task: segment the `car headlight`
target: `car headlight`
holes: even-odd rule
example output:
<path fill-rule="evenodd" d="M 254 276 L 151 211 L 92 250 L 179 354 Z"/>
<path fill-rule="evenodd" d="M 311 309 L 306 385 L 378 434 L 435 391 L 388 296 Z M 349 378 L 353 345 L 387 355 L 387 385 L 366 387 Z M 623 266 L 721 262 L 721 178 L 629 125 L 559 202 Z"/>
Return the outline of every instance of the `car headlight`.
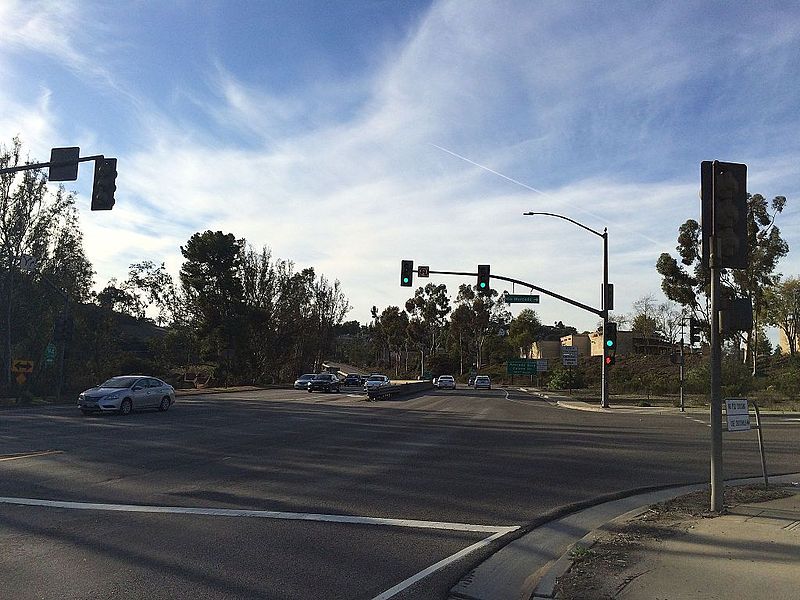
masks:
<path fill-rule="evenodd" d="M 105 397 L 104 400 L 117 400 L 120 398 L 120 394 L 118 393 L 112 393 Z"/>

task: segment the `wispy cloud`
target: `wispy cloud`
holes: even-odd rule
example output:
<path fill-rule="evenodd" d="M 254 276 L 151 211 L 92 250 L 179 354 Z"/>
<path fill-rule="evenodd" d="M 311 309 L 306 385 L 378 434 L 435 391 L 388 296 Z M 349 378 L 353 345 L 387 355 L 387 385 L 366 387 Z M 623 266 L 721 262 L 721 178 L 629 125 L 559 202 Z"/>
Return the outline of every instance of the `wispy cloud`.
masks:
<path fill-rule="evenodd" d="M 585 232 L 559 220 L 521 216 L 528 210 L 561 212 L 597 230 L 609 227 L 612 275 L 621 311 L 639 296 L 657 291 L 660 283 L 653 267 L 660 252 L 674 250 L 679 224 L 698 215 L 699 161 L 708 158 L 739 159 L 751 165 L 751 191 L 791 195 L 798 192 L 797 90 L 800 19 L 785 16 L 783 25 L 764 15 L 758 22 L 775 35 L 765 35 L 763 47 L 752 36 L 702 38 L 709 19 L 704 10 L 685 3 L 643 7 L 615 3 L 577 8 L 565 2 L 435 2 L 405 39 L 377 48 L 370 67 L 341 81 L 321 80 L 301 89 L 274 89 L 247 74 L 248 64 L 210 54 L 193 66 L 204 78 L 175 80 L 169 103 L 146 87 L 147 80 L 125 82 L 126 92 L 114 91 L 125 136 L 111 136 L 99 122 L 80 124 L 98 147 L 113 147 L 119 158 L 118 195 L 113 215 L 85 215 L 86 245 L 102 280 L 125 275 L 130 258 L 164 260 L 176 271 L 180 261 L 179 247 L 195 230 L 224 229 L 340 280 L 355 307 L 352 317 L 367 320 L 370 306 L 402 305 L 408 292 L 396 286 L 400 259 L 408 258 L 440 268 L 467 269 L 488 261 L 496 272 L 528 280 L 594 305 L 599 294 L 602 242 Z M 0 84 L 9 82 L 12 55 L 27 49 L 47 56 L 105 95 L 106 72 L 96 71 L 76 24 L 84 3 L 45 3 L 46 10 L 61 11 L 59 25 L 21 17 L 18 1 L 0 13 Z M 8 132 L 11 121 L 24 124 L 23 138 L 47 138 L 52 122 L 64 124 L 40 88 L 36 105 L 27 110 L 2 84 L 0 98 L 12 116 L 0 118 L 0 132 Z M 538 310 L 546 322 L 562 320 L 593 328 L 596 318 L 548 300 Z M 781 228 L 792 246 L 800 245 L 800 216 L 794 212 Z M 737 52 L 744 70 L 732 73 L 729 52 Z M 800 272 L 794 256 L 783 271 Z M 29 39 L 11 31 L 35 28 Z M 463 280 L 445 279 L 453 292 Z M 90 32 L 103 46 L 103 30 Z M 770 94 L 759 92 L 766 81 Z"/>

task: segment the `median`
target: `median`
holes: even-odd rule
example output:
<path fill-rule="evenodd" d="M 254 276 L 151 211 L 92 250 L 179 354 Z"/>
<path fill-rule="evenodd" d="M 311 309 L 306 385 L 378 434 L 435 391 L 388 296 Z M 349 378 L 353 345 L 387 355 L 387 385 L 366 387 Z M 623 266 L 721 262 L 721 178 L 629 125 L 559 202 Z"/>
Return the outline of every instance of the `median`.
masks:
<path fill-rule="evenodd" d="M 375 389 L 371 389 L 367 392 L 369 401 L 378 400 L 384 400 L 396 397 L 405 396 L 434 389 L 434 387 L 431 381 L 410 381 L 408 382 L 398 382 Z"/>

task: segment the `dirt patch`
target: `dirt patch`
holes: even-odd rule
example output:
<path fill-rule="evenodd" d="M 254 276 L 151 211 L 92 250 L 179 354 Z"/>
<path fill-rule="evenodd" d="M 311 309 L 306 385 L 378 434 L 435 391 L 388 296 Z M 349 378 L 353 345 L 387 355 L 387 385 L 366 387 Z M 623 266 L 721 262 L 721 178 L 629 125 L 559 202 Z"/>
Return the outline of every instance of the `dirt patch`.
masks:
<path fill-rule="evenodd" d="M 640 574 L 635 568 L 639 558 L 637 552 L 645 541 L 657 543 L 671 537 L 685 533 L 701 518 L 714 518 L 720 514 L 708 511 L 710 491 L 706 489 L 652 505 L 643 513 L 634 519 L 618 526 L 612 526 L 602 533 L 591 547 L 575 547 L 571 553 L 573 563 L 568 572 L 558 579 L 555 589 L 555 598 L 574 600 L 614 600 L 625 587 Z M 724 502 L 726 509 L 737 505 L 769 501 L 790 496 L 797 489 L 790 486 L 776 486 L 766 490 L 762 486 L 750 485 L 725 489 Z M 621 574 L 628 572 L 624 579 Z"/>

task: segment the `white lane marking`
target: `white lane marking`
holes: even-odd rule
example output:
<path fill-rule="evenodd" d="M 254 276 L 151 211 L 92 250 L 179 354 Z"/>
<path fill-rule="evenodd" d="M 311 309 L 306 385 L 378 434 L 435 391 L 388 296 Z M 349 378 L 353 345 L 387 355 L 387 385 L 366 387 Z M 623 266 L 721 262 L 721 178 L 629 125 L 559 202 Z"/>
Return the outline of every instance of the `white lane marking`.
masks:
<path fill-rule="evenodd" d="M 0 497 L 0 504 L 22 505 L 82 510 L 91 510 L 146 513 L 186 514 L 231 517 L 249 517 L 288 520 L 296 520 L 389 526 L 471 532 L 498 533 L 503 534 L 516 530 L 519 526 L 494 526 L 457 523 L 355 516 L 240 509 L 137 505 L 59 501 L 28 498 Z"/>
<path fill-rule="evenodd" d="M 0 457 L 0 462 L 21 459 L 35 457 L 44 456 L 63 453 L 63 451 L 57 450 L 49 450 L 47 451 L 41 451 L 2 457 Z"/>
<path fill-rule="evenodd" d="M 403 581 L 375 597 L 371 600 L 387 600 L 429 575 L 458 560 L 464 556 L 477 550 L 487 545 L 496 539 L 508 533 L 508 531 L 504 532 L 498 531 L 497 533 L 460 551 L 436 563 Z M 511 531 L 517 529 L 517 526 L 508 530 Z"/>

